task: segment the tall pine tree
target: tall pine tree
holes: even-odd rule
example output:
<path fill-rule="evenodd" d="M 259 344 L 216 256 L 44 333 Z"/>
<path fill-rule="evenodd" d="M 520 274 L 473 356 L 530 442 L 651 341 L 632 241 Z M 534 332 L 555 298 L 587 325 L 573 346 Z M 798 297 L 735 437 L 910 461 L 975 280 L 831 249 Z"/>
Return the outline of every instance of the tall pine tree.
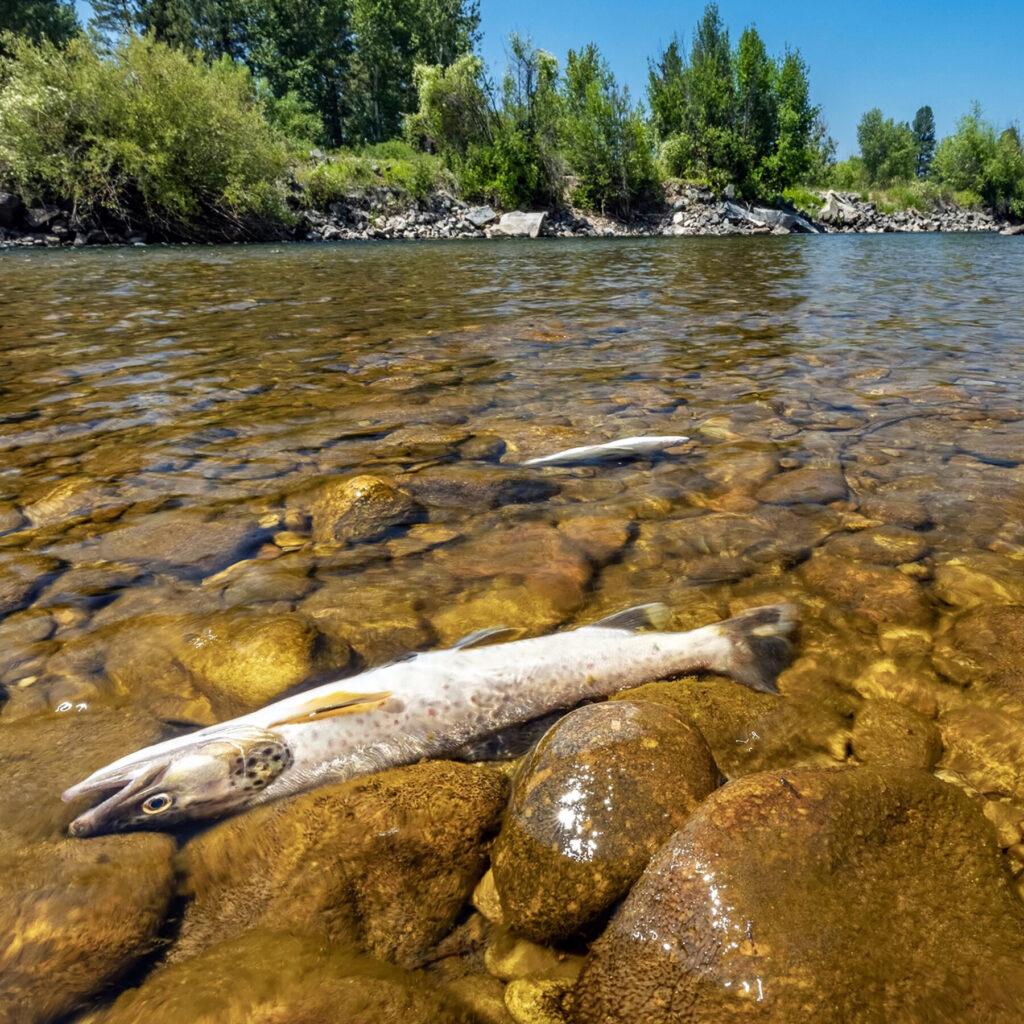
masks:
<path fill-rule="evenodd" d="M 0 32 L 9 31 L 36 41 L 44 37 L 55 43 L 65 42 L 78 32 L 79 27 L 72 0 L 0 0 Z M 0 44 L 0 55 L 4 52 Z"/>
<path fill-rule="evenodd" d="M 935 153 L 936 141 L 934 116 L 931 107 L 926 105 L 918 109 L 915 115 L 911 126 L 916 150 L 916 159 L 915 168 L 917 177 L 924 178 L 928 176 Z"/>

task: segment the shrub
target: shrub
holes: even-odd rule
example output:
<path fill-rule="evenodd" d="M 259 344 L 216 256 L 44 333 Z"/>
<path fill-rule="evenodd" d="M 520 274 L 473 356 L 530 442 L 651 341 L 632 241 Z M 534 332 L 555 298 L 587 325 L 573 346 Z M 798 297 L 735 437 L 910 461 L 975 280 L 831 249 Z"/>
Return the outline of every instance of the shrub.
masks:
<path fill-rule="evenodd" d="M 71 200 L 79 214 L 107 211 L 126 224 L 142 224 L 174 236 L 189 237 L 201 226 L 203 235 L 238 236 L 287 217 L 279 184 L 286 168 L 286 150 L 262 116 L 249 72 L 226 58 L 207 66 L 148 38 L 130 37 L 107 58 L 100 56 L 88 40 L 79 36 L 61 50 L 48 42 L 15 42 L 13 58 L 4 62 L 0 95 L 0 159 L 9 185 L 29 199 Z"/>
<path fill-rule="evenodd" d="M 359 153 L 340 151 L 331 156 L 328 161 L 297 171 L 297 178 L 306 190 L 307 198 L 312 207 L 321 209 L 372 186 L 389 186 L 397 188 L 416 198 L 425 198 L 432 190 L 452 184 L 439 159 L 425 154 L 417 154 L 406 143 L 398 141 L 364 147 Z M 389 160 L 384 153 L 392 153 L 400 155 Z"/>

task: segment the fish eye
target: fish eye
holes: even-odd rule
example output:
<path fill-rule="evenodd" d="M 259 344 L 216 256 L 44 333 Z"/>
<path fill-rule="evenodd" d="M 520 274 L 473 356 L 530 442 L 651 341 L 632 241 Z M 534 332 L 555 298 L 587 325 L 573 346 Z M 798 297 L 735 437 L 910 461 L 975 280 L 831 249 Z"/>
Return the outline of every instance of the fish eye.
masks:
<path fill-rule="evenodd" d="M 142 807 L 143 812 L 147 814 L 158 814 L 167 810 L 173 805 L 173 800 L 171 796 L 165 793 L 160 793 L 149 797 L 143 802 Z"/>

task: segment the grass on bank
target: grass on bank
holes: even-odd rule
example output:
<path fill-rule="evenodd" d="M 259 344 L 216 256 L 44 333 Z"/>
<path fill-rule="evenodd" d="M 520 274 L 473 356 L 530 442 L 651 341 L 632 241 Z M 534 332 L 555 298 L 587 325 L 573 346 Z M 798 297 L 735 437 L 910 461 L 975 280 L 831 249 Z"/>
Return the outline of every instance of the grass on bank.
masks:
<path fill-rule="evenodd" d="M 307 201 L 311 206 L 322 209 L 371 188 L 385 186 L 399 189 L 412 198 L 422 199 L 441 189 L 455 190 L 455 181 L 437 156 L 417 151 L 406 142 L 398 140 L 362 147 L 357 150 L 337 150 L 322 160 L 303 163 L 295 168 L 296 181 L 305 189 Z"/>

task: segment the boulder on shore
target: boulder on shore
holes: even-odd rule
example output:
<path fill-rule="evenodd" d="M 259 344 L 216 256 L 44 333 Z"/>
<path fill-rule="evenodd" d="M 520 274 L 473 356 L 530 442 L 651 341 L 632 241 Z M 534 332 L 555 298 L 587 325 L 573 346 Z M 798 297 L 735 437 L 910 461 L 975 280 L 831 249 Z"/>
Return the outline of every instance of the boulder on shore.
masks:
<path fill-rule="evenodd" d="M 490 228 L 489 233 L 492 237 L 524 237 L 537 238 L 541 232 L 544 221 L 547 216 L 546 212 L 533 212 L 511 211 L 502 215 L 500 220 L 496 226 Z"/>

